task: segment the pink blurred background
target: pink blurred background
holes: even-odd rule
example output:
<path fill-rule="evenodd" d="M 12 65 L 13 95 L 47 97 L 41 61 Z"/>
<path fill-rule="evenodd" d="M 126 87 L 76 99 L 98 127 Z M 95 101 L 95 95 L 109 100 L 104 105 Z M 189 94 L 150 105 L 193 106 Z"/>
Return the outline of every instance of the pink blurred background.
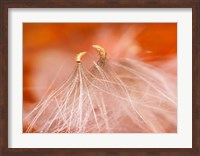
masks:
<path fill-rule="evenodd" d="M 54 79 L 56 79 L 53 87 L 58 86 L 62 81 L 66 80 L 75 67 L 76 63 L 74 60 L 76 54 L 81 51 L 88 51 L 87 55 L 83 60 L 83 62 L 86 67 L 90 67 L 93 61 L 99 59 L 95 51 L 92 47 L 93 44 L 97 44 L 103 47 L 108 52 L 108 59 L 117 60 L 126 57 L 134 59 L 141 60 L 154 65 L 171 74 L 176 75 L 177 32 L 177 27 L 176 23 L 154 23 L 150 24 L 140 23 L 129 23 L 125 24 L 119 23 L 112 24 L 96 23 L 84 23 L 86 24 L 73 23 L 69 24 L 65 23 L 24 23 L 23 26 L 23 96 L 24 114 L 26 114 L 34 105 L 38 103 Z"/>

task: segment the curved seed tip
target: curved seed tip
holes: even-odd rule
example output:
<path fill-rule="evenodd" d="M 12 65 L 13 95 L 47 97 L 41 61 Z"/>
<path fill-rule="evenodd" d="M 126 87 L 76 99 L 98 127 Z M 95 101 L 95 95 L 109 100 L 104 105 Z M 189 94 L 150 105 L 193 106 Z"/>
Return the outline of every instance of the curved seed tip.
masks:
<path fill-rule="evenodd" d="M 96 50 L 99 54 L 101 60 L 104 61 L 105 61 L 106 57 L 106 53 L 104 49 L 105 48 L 103 48 L 98 45 L 93 45 L 92 47 L 96 49 Z"/>
<path fill-rule="evenodd" d="M 80 63 L 82 58 L 87 52 L 81 52 L 77 54 L 75 58 L 76 62 L 79 63 Z"/>

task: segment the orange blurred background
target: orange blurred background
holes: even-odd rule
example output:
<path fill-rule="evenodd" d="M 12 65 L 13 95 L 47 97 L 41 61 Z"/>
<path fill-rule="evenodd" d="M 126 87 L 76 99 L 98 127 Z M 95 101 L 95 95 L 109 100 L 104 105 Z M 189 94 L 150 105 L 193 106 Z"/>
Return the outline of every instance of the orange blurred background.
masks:
<path fill-rule="evenodd" d="M 53 80 L 56 79 L 55 86 L 66 79 L 74 69 L 76 64 L 74 58 L 77 53 L 81 51 L 87 51 L 88 53 L 83 61 L 86 67 L 92 66 L 92 61 L 97 59 L 98 57 L 91 45 L 97 44 L 103 47 L 107 51 L 109 59 L 116 60 L 126 57 L 145 61 L 173 74 L 176 74 L 176 63 L 177 41 L 177 27 L 176 23 L 130 23 L 123 24 L 123 23 L 108 24 L 100 23 L 69 23 L 24 23 L 23 26 L 23 91 L 24 113 L 25 113 L 41 99 L 44 93 L 50 85 Z"/>

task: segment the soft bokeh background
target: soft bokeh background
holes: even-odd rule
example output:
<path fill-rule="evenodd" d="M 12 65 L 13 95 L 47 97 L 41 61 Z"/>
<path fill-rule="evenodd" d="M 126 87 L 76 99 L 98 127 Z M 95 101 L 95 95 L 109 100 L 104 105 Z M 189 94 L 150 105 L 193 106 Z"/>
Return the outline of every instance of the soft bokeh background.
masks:
<path fill-rule="evenodd" d="M 75 24 L 53 23 L 24 23 L 23 26 L 23 93 L 24 115 L 36 104 L 37 104 L 53 81 L 53 80 L 57 79 L 52 87 L 57 86 L 63 81 L 66 80 L 75 67 L 76 63 L 74 60 L 76 54 L 81 51 L 88 51 L 87 55 L 83 60 L 83 62 L 86 67 L 90 67 L 93 61 L 98 59 L 97 53 L 95 51 L 91 46 L 97 44 L 103 47 L 107 51 L 109 59 L 116 60 L 126 57 L 144 61 L 162 69 L 162 70 L 170 73 L 176 75 L 177 30 L 177 25 L 174 23 L 161 23 L 147 24 L 143 23 L 137 24 L 129 23 L 131 24 L 92 24 L 88 23 L 84 24 L 74 23 Z"/>

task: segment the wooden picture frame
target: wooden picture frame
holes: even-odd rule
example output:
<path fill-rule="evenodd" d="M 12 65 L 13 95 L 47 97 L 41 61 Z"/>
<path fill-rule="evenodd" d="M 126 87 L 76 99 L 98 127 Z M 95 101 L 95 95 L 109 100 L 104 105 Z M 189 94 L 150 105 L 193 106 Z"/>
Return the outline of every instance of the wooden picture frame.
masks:
<path fill-rule="evenodd" d="M 0 120 L 0 147 L 1 145 L 0 155 L 4 156 L 9 155 L 17 155 L 21 156 L 30 155 L 57 155 L 61 156 L 72 155 L 99 155 L 103 156 L 130 155 L 152 156 L 171 155 L 175 156 L 182 155 L 195 156 L 200 155 L 200 137 L 199 133 L 200 127 L 200 95 L 199 97 L 200 89 L 200 71 L 198 67 L 200 66 L 200 56 L 198 52 L 200 51 L 200 21 L 199 23 L 200 15 L 200 0 L 184 0 L 180 1 L 176 0 L 137 0 L 133 1 L 129 0 L 103 0 L 99 1 L 95 0 L 89 0 L 85 1 L 77 0 L 48 0 L 44 1 L 34 0 L 17 0 L 2 0 L 0 9 L 1 13 L 0 22 L 1 23 L 0 32 L 1 37 L 0 40 L 0 85 Z M 9 38 L 8 33 L 8 8 L 192 8 L 192 61 L 192 107 L 192 148 L 117 148 L 105 148 L 107 149 L 99 148 L 78 148 L 74 149 L 70 148 L 65 149 L 63 148 L 43 148 L 39 149 L 31 148 L 8 148 L 8 104 L 9 100 L 8 97 L 9 93 L 8 82 L 8 70 L 9 66 L 8 57 L 8 42 Z"/>

